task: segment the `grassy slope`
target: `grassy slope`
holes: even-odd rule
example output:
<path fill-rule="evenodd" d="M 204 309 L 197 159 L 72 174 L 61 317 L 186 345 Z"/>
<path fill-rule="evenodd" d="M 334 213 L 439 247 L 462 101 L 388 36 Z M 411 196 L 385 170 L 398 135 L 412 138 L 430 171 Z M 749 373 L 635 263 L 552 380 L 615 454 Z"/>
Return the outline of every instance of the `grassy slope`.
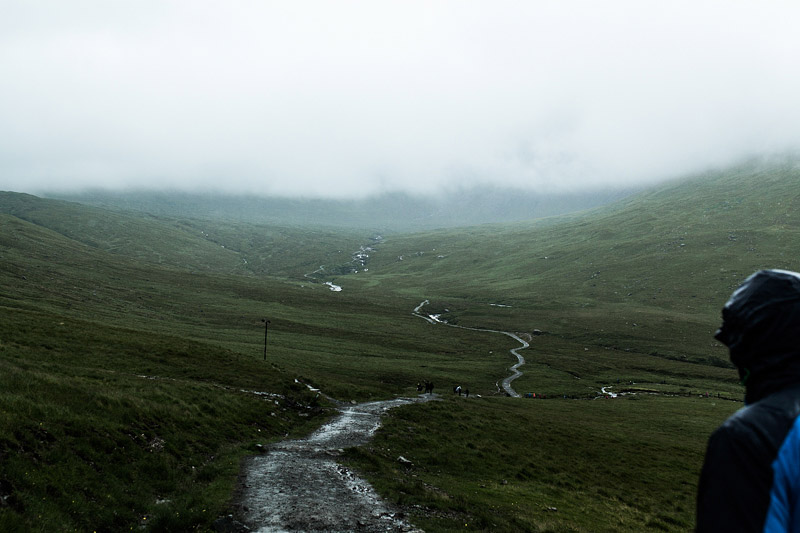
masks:
<path fill-rule="evenodd" d="M 755 166 L 702 177 L 698 180 L 670 184 L 614 207 L 554 226 L 484 226 L 461 232 L 444 232 L 392 238 L 384 244 L 369 273 L 359 280 L 434 300 L 440 308 L 450 308 L 450 319 L 463 324 L 531 331 L 534 327 L 593 348 L 612 348 L 718 365 L 728 358 L 723 348 L 712 340 L 722 304 L 742 279 L 760 267 L 799 269 L 795 259 L 800 251 L 799 171 L 790 166 L 765 170 Z M 512 308 L 490 307 L 489 303 L 507 304 Z"/>
<path fill-rule="evenodd" d="M 447 397 L 445 401 L 391 412 L 375 440 L 363 449 L 350 450 L 347 458 L 366 472 L 383 494 L 411 508 L 417 524 L 429 531 L 560 531 L 603 532 L 660 530 L 665 531 L 687 531 L 693 528 L 695 487 L 708 430 L 731 412 L 732 403 L 710 399 L 637 396 L 614 400 L 468 400 Z M 400 464 L 397 459 L 401 455 L 412 463 L 411 467 Z"/>
<path fill-rule="evenodd" d="M 617 207 L 562 221 L 392 237 L 373 254 L 368 272 L 336 278 L 346 290 L 336 294 L 302 277 L 308 266 L 340 265 L 369 235 L 216 224 L 214 237 L 204 222 L 150 219 L 5 194 L 0 217 L 0 314 L 0 361 L 6 368 L 1 406 L 26 405 L 22 410 L 3 409 L 0 455 L 20 457 L 18 465 L 0 470 L 0 491 L 9 493 L 13 507 L 0 508 L 0 519 L 33 527 L 37 513 L 79 528 L 100 527 L 87 518 L 95 514 L 110 528 L 138 522 L 146 514 L 172 530 L 210 523 L 202 508 L 222 509 L 236 458 L 253 444 L 253 426 L 273 438 L 303 425 L 310 400 L 292 385 L 296 375 L 342 398 L 370 398 L 410 392 L 416 380 L 430 377 L 440 386 L 462 383 L 484 399 L 419 406 L 393 414 L 375 445 L 353 456 L 391 496 L 436 511 L 424 525 L 432 530 L 458 529 L 465 518 L 470 529 L 541 530 L 683 530 L 692 522 L 694 485 L 708 431 L 736 407 L 736 402 L 699 400 L 697 393 L 709 390 L 728 398 L 740 395 L 732 370 L 724 368 L 725 351 L 710 339 L 722 302 L 744 276 L 760 266 L 791 267 L 797 244 L 797 172 L 789 167 L 763 174 L 756 168 L 743 168 L 702 181 L 669 185 Z M 545 330 L 526 354 L 529 364 L 517 388 L 555 396 L 591 397 L 604 385 L 695 395 L 609 402 L 569 401 L 525 402 L 489 397 L 515 343 L 506 337 L 430 325 L 409 313 L 424 297 L 458 323 L 518 331 Z M 90 489 L 79 512 L 70 509 L 74 481 L 111 457 L 120 444 L 141 448 L 130 467 L 112 471 L 111 481 L 153 461 L 176 477 L 165 486 L 146 490 L 121 481 L 108 506 Z M 268 402 L 230 389 L 283 391 L 295 408 L 277 412 L 282 425 L 265 424 Z M 58 452 L 47 461 L 67 465 L 59 478 L 28 481 L 26 471 L 45 476 L 42 460 L 52 447 Z M 212 437 L 197 454 L 181 446 L 150 452 L 151 443 L 197 439 Z M 200 483 L 179 465 L 199 462 L 202 456 L 216 473 Z M 269 364 L 261 362 L 263 316 L 271 318 Z M 400 454 L 415 460 L 415 471 L 398 473 L 395 459 Z M 90 446 L 96 451 L 70 463 L 66 450 Z M 146 425 L 134 425 L 139 417 L 168 430 L 167 437 Z M 154 502 L 182 493 L 167 510 Z M 169 379 L 143 380 L 143 373 Z M 220 419 L 230 432 L 219 435 Z"/>
<path fill-rule="evenodd" d="M 0 256 L 0 308 L 0 492 L 6 504 L 0 510 L 0 529 L 5 531 L 122 530 L 148 520 L 154 530 L 184 530 L 207 523 L 224 511 L 241 455 L 258 442 L 267 442 L 312 424 L 324 415 L 306 389 L 258 361 L 217 345 L 192 339 L 190 324 L 176 324 L 173 308 L 182 308 L 168 295 L 188 291 L 192 279 L 183 273 L 127 261 L 14 217 L 0 214 Z M 242 391 L 270 391 L 282 396 L 273 399 Z M 174 280 L 188 278 L 181 288 Z"/>
<path fill-rule="evenodd" d="M 134 212 L 113 211 L 56 200 L 43 200 L 30 195 L 0 192 L 0 212 L 50 230 L 78 243 L 122 257 L 190 271 L 248 275 L 279 275 L 285 277 L 302 278 L 303 274 L 317 269 L 320 264 L 339 265 L 350 261 L 349 253 L 370 240 L 363 231 L 325 231 L 252 224 L 238 225 L 229 222 L 194 219 L 174 219 L 152 216 Z"/>
<path fill-rule="evenodd" d="M 240 457 L 258 442 L 267 442 L 318 423 L 326 413 L 294 378 L 299 377 L 342 399 L 385 397 L 412 390 L 418 379 L 479 376 L 485 392 L 492 390 L 502 358 L 475 357 L 472 349 L 484 339 L 469 331 L 445 340 L 427 338 L 426 323 L 409 315 L 416 302 L 392 298 L 369 299 L 331 291 L 294 273 L 298 281 L 229 272 L 232 263 L 216 251 L 207 264 L 206 250 L 170 238 L 169 230 L 149 234 L 155 223 L 125 216 L 117 227 L 113 223 L 118 214 L 110 213 L 108 225 L 99 210 L 84 214 L 78 207 L 23 198 L 29 205 L 23 215 L 53 229 L 7 214 L 0 214 L 0 363 L 3 368 L 0 389 L 0 495 L 7 504 L 0 508 L 0 530 L 120 530 L 144 521 L 154 530 L 182 530 L 206 526 L 226 508 Z M 129 241 L 162 239 L 163 260 L 156 264 L 137 243 L 114 250 L 86 243 L 104 230 L 84 235 L 73 227 L 91 216 L 99 217 L 99 225 Z M 262 362 L 263 317 L 270 317 L 269 362 Z M 294 268 L 291 258 L 275 260 L 276 268 Z M 241 391 L 264 391 L 281 395 L 275 399 Z M 74 213 L 74 223 L 64 223 Z"/>
<path fill-rule="evenodd" d="M 13 310 L 0 307 L 0 459 L 0 491 L 6 503 L 0 510 L 0 528 L 4 531 L 59 531 L 124 530 L 148 520 L 154 530 L 185 530 L 207 523 L 224 512 L 240 457 L 258 443 L 274 440 L 313 423 L 324 413 L 305 389 L 251 361 L 243 361 L 236 353 L 185 340 L 137 332 L 40 312 Z M 273 399 L 256 395 L 246 390 L 266 390 L 281 395 Z"/>
<path fill-rule="evenodd" d="M 478 529 L 589 531 L 687 530 L 693 524 L 694 486 L 708 432 L 736 408 L 741 393 L 734 371 L 726 367 L 727 351 L 712 339 L 722 304 L 742 279 L 760 267 L 798 269 L 800 214 L 800 172 L 791 164 L 775 168 L 750 166 L 667 185 L 622 204 L 559 223 L 481 227 L 460 231 L 389 238 L 367 273 L 345 288 L 385 289 L 432 299 L 432 310 L 449 310 L 445 317 L 458 324 L 526 332 L 538 327 L 548 333 L 533 340 L 524 377 L 514 383 L 517 389 L 557 397 L 589 394 L 602 386 L 674 394 L 678 397 L 640 396 L 638 402 L 520 402 L 487 414 L 479 401 L 441 410 L 423 405 L 425 424 L 408 423 L 405 415 L 392 416 L 376 445 L 353 459 L 396 499 L 442 510 L 423 523 L 437 530 Z M 416 460 L 418 471 L 405 472 L 396 465 L 397 454 Z M 511 481 L 513 461 L 530 467 Z M 433 458 L 433 449 L 450 451 L 454 458 Z M 408 438 L 421 435 L 434 426 L 438 437 Z M 510 485 L 497 486 L 500 471 Z M 541 439 L 555 432 L 564 440 Z M 502 309 L 489 303 L 512 305 Z"/>

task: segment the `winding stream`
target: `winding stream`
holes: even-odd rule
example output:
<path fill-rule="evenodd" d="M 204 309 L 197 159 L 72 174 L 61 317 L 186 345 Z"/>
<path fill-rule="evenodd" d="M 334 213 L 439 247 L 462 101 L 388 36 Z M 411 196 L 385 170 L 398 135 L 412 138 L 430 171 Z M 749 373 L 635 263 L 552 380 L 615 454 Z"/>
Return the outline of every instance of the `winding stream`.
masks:
<path fill-rule="evenodd" d="M 518 378 L 523 374 L 518 368 L 525 364 L 525 358 L 518 352 L 529 347 L 529 343 L 522 339 L 514 333 L 504 331 L 469 327 L 450 324 L 446 322 L 439 320 L 439 315 L 424 315 L 421 311 L 424 306 L 430 303 L 429 300 L 423 300 L 414 310 L 412 314 L 427 321 L 432 324 L 439 324 L 451 327 L 475 331 L 497 333 L 506 335 L 521 343 L 522 345 L 509 351 L 517 358 L 517 363 L 510 368 L 512 374 L 502 380 L 502 389 L 511 397 L 520 397 L 519 393 L 514 390 L 511 385 L 512 381 Z"/>

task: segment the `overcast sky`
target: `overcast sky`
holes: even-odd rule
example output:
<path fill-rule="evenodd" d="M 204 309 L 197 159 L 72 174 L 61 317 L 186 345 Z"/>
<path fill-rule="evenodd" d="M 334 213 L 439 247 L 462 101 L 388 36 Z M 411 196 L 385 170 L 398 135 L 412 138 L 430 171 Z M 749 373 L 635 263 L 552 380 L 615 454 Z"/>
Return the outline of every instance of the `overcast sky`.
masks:
<path fill-rule="evenodd" d="M 0 189 L 33 192 L 84 187 L 162 187 L 305 196 L 356 196 L 397 189 L 428 192 L 444 187 L 489 183 L 553 190 L 648 182 L 730 162 L 751 154 L 786 150 L 800 146 L 800 1 L 649 1 L 643 0 L 331 1 L 0 0 Z"/>

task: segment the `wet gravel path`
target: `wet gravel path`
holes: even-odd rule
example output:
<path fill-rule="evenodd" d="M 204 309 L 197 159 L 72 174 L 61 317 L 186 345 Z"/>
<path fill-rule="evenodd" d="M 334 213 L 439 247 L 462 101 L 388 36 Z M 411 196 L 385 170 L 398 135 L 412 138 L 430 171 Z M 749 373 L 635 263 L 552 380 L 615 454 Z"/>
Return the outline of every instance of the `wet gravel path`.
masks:
<path fill-rule="evenodd" d="M 239 506 L 244 520 L 250 530 L 263 533 L 286 532 L 421 532 L 405 521 L 402 513 L 382 500 L 368 483 L 350 470 L 336 462 L 336 457 L 346 448 L 367 443 L 379 426 L 381 415 L 389 409 L 414 402 L 427 401 L 429 396 L 407 398 L 342 407 L 339 415 L 305 439 L 279 442 L 271 446 L 267 454 L 251 458 L 247 465 Z"/>

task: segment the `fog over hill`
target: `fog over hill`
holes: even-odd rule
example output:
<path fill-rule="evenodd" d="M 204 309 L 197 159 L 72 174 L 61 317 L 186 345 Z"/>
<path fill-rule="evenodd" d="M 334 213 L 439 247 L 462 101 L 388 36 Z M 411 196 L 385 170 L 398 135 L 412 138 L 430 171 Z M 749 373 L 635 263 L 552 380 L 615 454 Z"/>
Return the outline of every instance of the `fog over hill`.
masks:
<path fill-rule="evenodd" d="M 181 217 L 284 225 L 367 229 L 384 232 L 418 231 L 501 222 L 514 222 L 565 214 L 609 204 L 633 193 L 634 189 L 611 188 L 585 193 L 541 194 L 526 190 L 495 187 L 478 187 L 453 190 L 446 194 L 425 196 L 397 192 L 361 199 L 322 199 L 267 197 L 155 191 L 119 192 L 108 190 L 97 190 L 67 195 L 49 195 L 53 197 L 102 207 L 138 211 L 160 216 Z"/>
<path fill-rule="evenodd" d="M 715 175 L 749 173 L 755 187 L 763 176 L 800 165 L 800 152 L 788 151 L 782 153 L 749 158 L 732 165 L 683 174 L 650 186 L 594 188 L 557 193 L 502 186 L 469 186 L 449 188 L 438 194 L 425 195 L 399 191 L 361 198 L 327 198 L 292 196 L 270 196 L 155 189 L 89 189 L 71 193 L 50 191 L 41 197 L 66 200 L 105 208 L 126 210 L 160 216 L 288 226 L 343 228 L 385 232 L 414 232 L 495 223 L 511 223 L 569 214 L 613 204 L 621 200 L 690 180 L 704 181 Z"/>
<path fill-rule="evenodd" d="M 516 0 L 468 3 L 455 1 L 239 2 L 128 0 L 84 0 L 76 11 L 55 0 L 27 1 L 4 2 L 0 26 L 0 189 L 40 195 L 49 190 L 74 193 L 86 187 L 118 189 L 159 189 L 344 199 L 400 191 L 412 194 L 432 194 L 458 186 L 499 186 L 556 193 L 651 185 L 667 177 L 729 164 L 751 155 L 797 149 L 800 136 L 800 72 L 797 67 L 799 3 L 793 2 L 695 2 L 643 3 L 630 0 L 539 2 Z"/>

